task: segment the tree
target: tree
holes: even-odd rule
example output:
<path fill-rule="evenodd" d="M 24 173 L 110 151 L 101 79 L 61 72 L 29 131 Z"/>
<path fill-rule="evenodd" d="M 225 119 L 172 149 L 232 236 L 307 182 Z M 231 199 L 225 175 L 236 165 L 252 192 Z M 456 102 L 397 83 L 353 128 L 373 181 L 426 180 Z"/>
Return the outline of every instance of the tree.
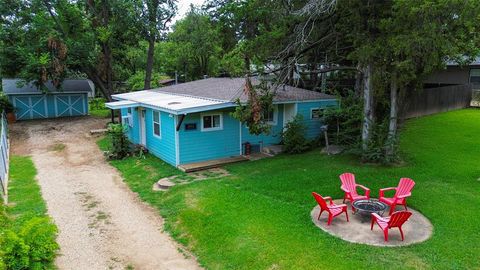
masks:
<path fill-rule="evenodd" d="M 209 17 L 200 9 L 192 6 L 186 17 L 176 22 L 173 27 L 173 31 L 169 34 L 168 38 L 175 46 L 168 48 L 174 51 L 170 52 L 177 57 L 176 66 L 178 70 L 183 70 L 185 78 L 188 75 L 191 80 L 201 78 L 205 75 L 212 76 L 217 74 L 218 70 L 218 62 L 222 52 L 219 41 L 217 38 L 218 33 Z"/>
<path fill-rule="evenodd" d="M 12 44 L 0 52 L 0 58 L 9 60 L 2 65 L 2 73 L 14 77 L 20 77 L 28 81 L 32 81 L 40 87 L 48 80 L 60 83 L 67 74 L 86 74 L 109 101 L 114 90 L 114 81 L 128 78 L 124 69 L 128 69 L 125 55 L 127 47 L 138 44 L 134 7 L 131 1 L 100 1 L 90 0 L 86 2 L 80 2 L 63 0 L 49 1 L 43 1 L 6 1 L 0 4 L 1 32 L 0 36 L 2 44 Z M 15 43 L 10 43 L 10 33 L 15 33 Z M 11 62 L 14 58 L 16 67 Z"/>
<path fill-rule="evenodd" d="M 145 0 L 139 2 L 140 6 L 143 33 L 148 43 L 148 48 L 145 71 L 144 89 L 150 89 L 154 62 L 155 44 L 161 37 L 161 33 L 167 29 L 166 25 L 176 13 L 176 0 Z"/>

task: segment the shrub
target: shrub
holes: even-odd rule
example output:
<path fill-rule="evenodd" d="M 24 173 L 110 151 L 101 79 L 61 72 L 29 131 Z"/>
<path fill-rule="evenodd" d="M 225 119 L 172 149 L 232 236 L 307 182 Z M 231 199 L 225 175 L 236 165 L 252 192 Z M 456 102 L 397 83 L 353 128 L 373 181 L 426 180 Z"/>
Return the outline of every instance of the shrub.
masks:
<path fill-rule="evenodd" d="M 109 124 L 108 129 L 108 135 L 110 138 L 111 144 L 108 153 L 108 157 L 111 159 L 122 159 L 130 154 L 130 144 L 125 134 L 126 129 L 124 125 L 120 124 Z"/>
<path fill-rule="evenodd" d="M 347 147 L 350 150 L 357 150 L 360 145 L 361 141 L 362 117 L 363 113 L 363 103 L 360 97 L 356 96 L 354 92 L 350 91 L 345 97 L 339 96 L 340 106 L 326 109 L 323 114 L 323 121 L 327 124 L 329 129 L 328 131 L 330 142 Z"/>
<path fill-rule="evenodd" d="M 306 128 L 302 122 L 303 118 L 301 115 L 297 115 L 294 119 L 286 124 L 285 130 L 282 134 L 283 143 L 285 152 L 294 154 L 301 153 L 307 151 L 310 147 L 308 140 L 305 137 Z"/>
<path fill-rule="evenodd" d="M 2 112 L 9 113 L 14 111 L 14 107 L 12 103 L 9 101 L 8 97 L 2 94 L 1 96 L 0 94 L 0 112 Z"/>
<path fill-rule="evenodd" d="M 375 124 L 372 126 L 371 133 L 371 137 L 367 145 L 367 149 L 362 153 L 362 157 L 363 161 L 370 162 L 386 164 L 390 164 L 395 163 L 400 161 L 400 157 L 398 151 L 398 142 L 397 137 L 393 138 L 389 136 L 388 129 L 389 123 L 388 119 L 384 119 L 381 123 Z M 392 154 L 388 154 L 387 148 L 393 148 Z"/>
<path fill-rule="evenodd" d="M 7 229 L 0 233 L 0 255 L 2 259 L 5 269 L 29 269 L 30 262 L 29 257 L 29 247 L 25 244 L 24 240 L 13 231 Z"/>
<path fill-rule="evenodd" d="M 56 242 L 57 228 L 49 218 L 41 217 L 33 217 L 22 224 L 17 232 L 12 229 L 4 229 L 0 234 L 0 256 L 2 259 L 0 265 L 0 269 L 49 269 L 52 264 L 59 247 Z"/>
<path fill-rule="evenodd" d="M 104 110 L 106 109 L 105 104 L 106 101 L 105 98 L 94 98 L 89 101 L 90 105 L 90 109 L 97 110 Z"/>
<path fill-rule="evenodd" d="M 54 259 L 57 251 L 59 247 L 55 240 L 57 233 L 57 228 L 51 221 L 49 218 L 41 217 L 35 217 L 24 223 L 18 235 L 23 238 L 26 245 L 29 246 L 29 254 L 30 268 L 35 269 L 42 269 L 42 266 L 50 264 Z"/>

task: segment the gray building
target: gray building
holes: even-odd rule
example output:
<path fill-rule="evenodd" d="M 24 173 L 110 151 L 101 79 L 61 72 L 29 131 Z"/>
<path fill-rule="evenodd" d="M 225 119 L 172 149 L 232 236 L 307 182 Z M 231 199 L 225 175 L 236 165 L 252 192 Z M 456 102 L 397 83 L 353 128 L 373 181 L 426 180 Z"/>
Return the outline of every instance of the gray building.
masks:
<path fill-rule="evenodd" d="M 474 90 L 480 90 L 480 56 L 475 61 L 465 66 L 460 66 L 459 64 L 452 62 L 447 64 L 447 68 L 444 70 L 438 71 L 430 76 L 425 82 L 427 84 L 433 87 L 437 85 L 440 86 L 453 85 L 457 85 L 472 84 Z"/>

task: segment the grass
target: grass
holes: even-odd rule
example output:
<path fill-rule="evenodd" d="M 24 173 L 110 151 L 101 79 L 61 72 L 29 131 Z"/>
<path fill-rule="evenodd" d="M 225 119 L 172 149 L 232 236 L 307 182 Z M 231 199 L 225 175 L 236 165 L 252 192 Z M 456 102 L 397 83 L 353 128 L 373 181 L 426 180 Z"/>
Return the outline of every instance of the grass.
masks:
<path fill-rule="evenodd" d="M 401 149 L 407 165 L 399 167 L 387 167 L 361 164 L 354 157 L 346 155 L 324 156 L 317 150 L 299 155 L 282 155 L 272 158 L 252 162 L 235 164 L 227 167 L 232 176 L 213 180 L 201 181 L 175 187 L 166 193 L 153 192 L 151 186 L 158 178 L 182 173 L 148 154 L 145 160 L 132 158 L 112 162 L 122 173 L 129 186 L 145 201 L 158 208 L 166 221 L 165 226 L 175 239 L 185 245 L 197 256 L 200 263 L 209 269 L 322 269 L 326 268 L 343 269 L 361 268 L 384 269 L 480 269 L 480 237 L 480 212 L 478 208 L 480 204 L 480 110 L 469 109 L 409 120 L 401 131 Z M 343 195 L 339 187 L 338 175 L 347 171 L 355 173 L 359 182 L 369 187 L 376 198 L 379 188 L 397 185 L 399 177 L 412 177 L 417 183 L 408 204 L 418 210 L 430 219 L 435 229 L 432 238 L 423 243 L 406 247 L 386 248 L 348 243 L 325 233 L 312 224 L 309 213 L 316 204 L 311 196 L 312 190 L 338 199 Z M 104 147 L 107 141 L 103 140 L 99 143 Z"/>
<path fill-rule="evenodd" d="M 104 102 L 105 104 L 105 99 L 101 98 L 94 98 L 96 99 L 91 99 L 89 102 L 89 112 L 90 116 L 100 118 L 107 118 L 111 117 L 111 110 L 105 107 Z"/>
<path fill-rule="evenodd" d="M 19 224 L 30 218 L 35 216 L 44 217 L 47 215 L 46 210 L 46 205 L 42 197 L 39 185 L 35 179 L 37 172 L 30 157 L 22 156 L 10 156 L 10 170 L 9 193 L 9 203 L 10 207 L 7 208 L 8 213 L 15 217 L 14 222 Z"/>

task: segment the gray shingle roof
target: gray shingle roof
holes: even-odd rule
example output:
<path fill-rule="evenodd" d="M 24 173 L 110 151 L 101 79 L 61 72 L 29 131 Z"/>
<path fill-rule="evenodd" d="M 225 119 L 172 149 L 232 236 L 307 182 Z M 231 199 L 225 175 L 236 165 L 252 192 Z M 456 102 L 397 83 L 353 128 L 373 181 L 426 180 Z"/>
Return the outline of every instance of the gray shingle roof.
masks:
<path fill-rule="evenodd" d="M 94 88 L 93 84 L 90 80 L 82 79 L 73 79 L 71 80 L 64 80 L 60 88 L 61 89 L 56 89 L 51 82 L 46 83 L 46 87 L 49 89 L 49 93 L 61 93 L 65 92 L 72 93 L 80 93 L 93 92 Z M 19 87 L 17 83 L 23 81 L 19 79 L 2 79 L 2 85 L 3 91 L 6 95 L 13 94 L 38 94 L 43 93 L 36 86 L 31 83 L 27 84 L 21 83 L 23 84 Z"/>
<path fill-rule="evenodd" d="M 245 78 L 210 78 L 200 80 L 154 89 L 154 91 L 165 92 L 175 94 L 188 95 L 226 101 L 230 102 L 235 101 L 238 97 L 243 102 L 247 101 L 247 97 L 243 91 L 245 82 Z M 304 101 L 313 100 L 334 99 L 337 97 L 329 95 L 286 85 L 277 88 L 274 98 L 274 102 Z M 252 84 L 258 84 L 259 80 L 252 79 Z"/>

